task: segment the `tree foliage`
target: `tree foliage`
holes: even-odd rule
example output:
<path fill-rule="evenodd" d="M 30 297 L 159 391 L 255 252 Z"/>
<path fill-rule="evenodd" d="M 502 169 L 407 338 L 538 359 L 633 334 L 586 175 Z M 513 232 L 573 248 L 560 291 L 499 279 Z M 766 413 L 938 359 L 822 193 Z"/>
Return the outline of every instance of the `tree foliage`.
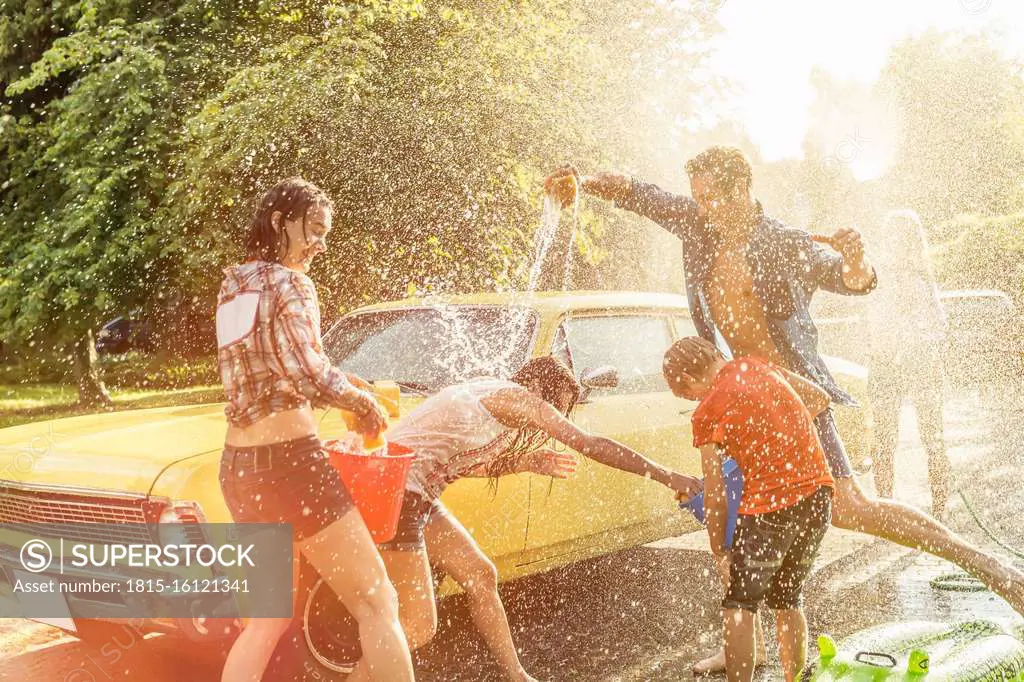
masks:
<path fill-rule="evenodd" d="M 133 309 L 160 310 L 184 302 L 209 316 L 222 267 L 240 258 L 240 244 L 256 197 L 281 177 L 299 173 L 327 189 L 337 204 L 332 248 L 316 267 L 328 308 L 418 292 L 514 286 L 521 282 L 539 212 L 540 177 L 556 162 L 637 164 L 654 134 L 666 140 L 708 91 L 708 78 L 697 73 L 716 25 L 654 0 L 622 6 L 608 0 L 585 4 L 559 1 L 364 0 L 357 2 L 250 0 L 246 2 L 95 0 L 52 4 L 4 0 L 0 22 L 0 142 L 4 181 L 0 191 L 0 342 L 66 347 L 114 315 Z M 581 244 L 599 229 L 600 218 L 589 216 Z"/>
<path fill-rule="evenodd" d="M 942 287 L 948 289 L 998 289 L 1006 292 L 1016 299 L 1018 305 L 1024 304 L 1024 213 L 997 217 L 962 216 L 936 227 L 933 236 L 941 241 L 933 246 L 933 255 L 936 266 L 936 273 Z"/>
<path fill-rule="evenodd" d="M 963 36 L 932 31 L 896 46 L 875 90 L 890 103 L 900 125 L 895 162 L 887 177 L 891 202 L 915 207 L 927 220 L 946 220 L 961 213 L 997 215 L 1020 210 L 1024 205 L 1024 77 L 1024 63 L 1007 57 L 986 34 Z"/>
<path fill-rule="evenodd" d="M 246 13 L 217 18 L 200 3 L 182 3 L 178 7 L 114 1 L 71 3 L 59 17 L 65 26 L 51 33 L 53 40 L 26 69 L 16 60 L 37 52 L 13 47 L 40 37 L 35 23 L 25 18 L 38 10 L 33 2 L 6 8 L 2 52 L 8 59 L 0 71 L 14 79 L 5 84 L 0 142 L 7 152 L 3 163 L 6 178 L 0 194 L 0 258 L 4 259 L 0 290 L 0 334 L 7 340 L 58 346 L 69 345 L 112 315 L 150 302 L 163 286 L 177 256 L 167 249 L 166 227 L 156 220 L 180 146 L 181 123 L 204 91 L 217 84 L 214 66 L 231 62 L 222 41 Z"/>

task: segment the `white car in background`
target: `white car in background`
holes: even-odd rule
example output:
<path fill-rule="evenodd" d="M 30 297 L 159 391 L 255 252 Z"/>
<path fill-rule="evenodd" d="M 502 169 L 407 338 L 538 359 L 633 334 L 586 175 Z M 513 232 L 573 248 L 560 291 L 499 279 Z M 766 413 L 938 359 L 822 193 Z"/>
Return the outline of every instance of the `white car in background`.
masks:
<path fill-rule="evenodd" d="M 948 380 L 953 386 L 963 388 L 981 388 L 1002 387 L 1019 384 L 1024 377 L 1024 346 L 1021 332 L 1022 326 L 1013 300 L 1004 291 L 985 289 L 970 290 L 950 290 L 940 292 L 940 298 L 949 323 L 944 364 Z"/>

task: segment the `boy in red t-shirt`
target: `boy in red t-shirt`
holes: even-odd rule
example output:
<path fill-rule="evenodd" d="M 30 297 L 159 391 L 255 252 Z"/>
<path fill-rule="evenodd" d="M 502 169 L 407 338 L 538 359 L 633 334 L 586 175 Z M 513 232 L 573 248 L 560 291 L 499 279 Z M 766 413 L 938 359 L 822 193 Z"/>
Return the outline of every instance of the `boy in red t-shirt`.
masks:
<path fill-rule="evenodd" d="M 753 680 L 755 660 L 755 616 L 762 601 L 776 611 L 781 663 L 787 680 L 795 680 L 807 659 L 807 625 L 801 608 L 803 587 L 830 520 L 833 481 L 811 417 L 828 406 L 827 394 L 810 382 L 763 359 L 751 356 L 728 361 L 708 342 L 696 336 L 678 340 L 665 355 L 664 374 L 675 396 L 700 401 L 692 417 L 694 445 L 700 448 L 705 479 L 705 512 L 711 547 L 720 563 L 728 562 L 728 582 L 724 602 L 725 658 L 728 682 Z M 722 472 L 722 457 L 732 457 L 742 470 L 744 485 L 731 553 L 725 551 L 726 498 Z"/>

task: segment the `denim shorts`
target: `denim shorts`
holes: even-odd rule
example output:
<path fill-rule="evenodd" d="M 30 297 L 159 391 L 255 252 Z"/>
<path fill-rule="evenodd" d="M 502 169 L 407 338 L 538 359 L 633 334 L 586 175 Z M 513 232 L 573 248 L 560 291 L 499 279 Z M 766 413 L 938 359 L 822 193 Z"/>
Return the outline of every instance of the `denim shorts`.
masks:
<path fill-rule="evenodd" d="M 221 459 L 220 484 L 233 520 L 237 523 L 290 523 L 296 540 L 314 535 L 341 518 L 354 507 L 354 503 L 336 469 L 332 466 L 317 436 L 263 446 L 241 448 L 226 446 Z"/>
<path fill-rule="evenodd" d="M 802 605 L 802 591 L 824 535 L 830 525 L 833 490 L 825 485 L 810 496 L 790 507 L 769 513 L 739 516 L 731 552 L 730 583 L 722 607 L 756 612 L 763 601 L 772 610 L 797 609 Z"/>
<path fill-rule="evenodd" d="M 393 539 L 377 546 L 380 551 L 413 552 L 425 550 L 424 528 L 433 515 L 450 516 L 450 513 L 438 499 L 431 498 L 410 490 L 405 490 L 396 533 Z"/>
<path fill-rule="evenodd" d="M 814 418 L 814 423 L 821 443 L 833 478 L 851 478 L 853 473 L 850 461 L 836 424 L 832 408 L 827 408 Z"/>

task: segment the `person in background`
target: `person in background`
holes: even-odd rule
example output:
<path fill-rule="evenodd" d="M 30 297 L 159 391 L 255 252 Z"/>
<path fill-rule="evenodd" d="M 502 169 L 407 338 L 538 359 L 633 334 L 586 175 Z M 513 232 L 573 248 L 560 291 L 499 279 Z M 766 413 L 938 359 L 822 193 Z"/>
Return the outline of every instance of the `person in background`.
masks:
<path fill-rule="evenodd" d="M 306 273 L 315 257 L 324 252 L 332 223 L 332 202 L 318 187 L 299 178 L 288 178 L 265 193 L 250 226 L 244 263 L 226 268 L 216 314 L 219 369 L 226 392 L 228 425 L 220 471 L 220 483 L 229 510 L 235 523 L 291 523 L 297 556 L 301 553 L 333 589 L 358 622 L 365 664 L 348 680 L 413 681 L 412 657 L 398 619 L 398 599 L 370 534 L 349 493 L 320 443 L 314 407 L 333 406 L 356 414 L 356 431 L 374 437 L 386 427 L 386 415 L 371 395 L 353 385 L 353 379 L 332 365 L 321 346 L 320 312 L 315 286 Z M 230 650 L 222 674 L 222 682 L 259 682 L 279 641 L 291 624 L 291 618 L 251 618 Z"/>
<path fill-rule="evenodd" d="M 927 455 L 933 514 L 939 516 L 944 512 L 949 494 L 950 465 L 944 442 L 943 415 L 944 393 L 943 354 L 947 323 L 928 251 L 928 242 L 919 218 L 912 210 L 888 212 L 872 259 L 882 276 L 875 299 L 866 312 L 870 335 L 869 388 L 874 420 L 873 464 L 876 489 L 880 497 L 893 498 L 894 480 L 894 456 L 898 440 L 900 408 L 905 397 L 914 402 L 919 434 Z"/>

